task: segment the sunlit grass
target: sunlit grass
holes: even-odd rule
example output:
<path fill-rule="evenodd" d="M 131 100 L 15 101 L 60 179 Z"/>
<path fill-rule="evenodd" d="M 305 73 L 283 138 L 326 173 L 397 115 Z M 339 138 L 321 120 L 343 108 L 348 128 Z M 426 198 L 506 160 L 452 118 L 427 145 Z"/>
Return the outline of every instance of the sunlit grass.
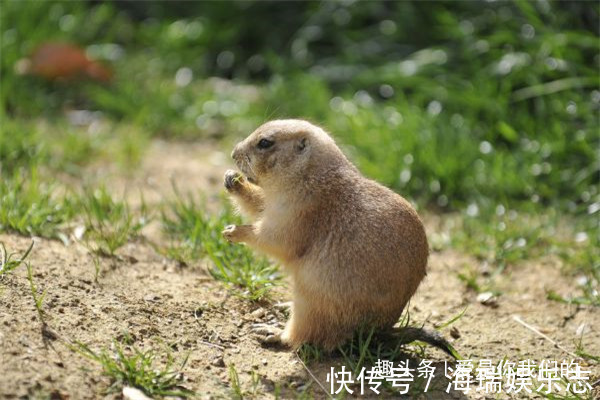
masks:
<path fill-rule="evenodd" d="M 194 396 L 194 392 L 182 386 L 183 382 L 183 370 L 187 361 L 187 357 L 180 365 L 175 366 L 175 361 L 170 353 L 166 353 L 166 362 L 159 366 L 156 359 L 163 356 L 152 350 L 143 351 L 133 346 L 126 346 L 114 340 L 111 349 L 104 348 L 98 351 L 92 350 L 87 344 L 77 343 L 71 347 L 85 357 L 99 364 L 103 370 L 103 374 L 111 378 L 111 384 L 107 391 L 109 393 L 117 392 L 125 386 L 131 386 L 139 389 L 149 396 L 174 396 L 180 398 L 186 398 Z"/>
<path fill-rule="evenodd" d="M 14 259 L 15 253 L 8 253 L 4 244 L 5 243 L 0 242 L 0 278 L 7 275 L 18 267 L 23 264 L 30 253 L 34 245 L 33 240 L 31 244 L 28 248 L 19 258 Z"/>
<path fill-rule="evenodd" d="M 175 189 L 175 197 L 163 211 L 161 219 L 164 231 L 170 243 L 167 247 L 162 249 L 163 254 L 185 264 L 189 264 L 206 256 L 212 262 L 208 270 L 211 276 L 227 285 L 236 293 L 251 300 L 258 300 L 269 295 L 270 289 L 280 281 L 281 276 L 276 266 L 264 257 L 257 255 L 249 248 L 244 245 L 228 243 L 222 236 L 221 231 L 228 225 L 241 223 L 240 217 L 234 213 L 230 205 L 223 199 L 223 208 L 218 214 L 212 215 L 207 212 L 201 200 L 189 196 L 185 196 Z"/>
<path fill-rule="evenodd" d="M 452 219 L 456 224 L 449 230 L 452 246 L 474 256 L 487 265 L 485 277 L 480 271 L 472 266 L 466 266 L 458 276 L 467 286 L 477 292 L 490 291 L 500 294 L 494 283 L 507 267 L 519 268 L 524 264 L 548 257 L 561 261 L 563 272 L 577 278 L 579 292 L 565 298 L 553 292 L 548 293 L 549 299 L 567 303 L 600 305 L 600 296 L 598 292 L 600 281 L 600 251 L 598 245 L 598 236 L 595 232 L 594 224 L 551 211 L 537 214 L 507 210 L 502 205 L 493 210 L 479 210 L 477 215 L 468 215 L 468 211 L 459 218 Z"/>
<path fill-rule="evenodd" d="M 27 279 L 29 283 L 30 289 L 30 293 L 34 302 L 35 308 L 37 312 L 40 322 L 45 326 L 45 312 L 43 308 L 44 300 L 47 293 L 45 289 L 40 292 L 40 290 L 36 284 L 34 280 L 33 273 L 33 268 L 30 262 L 24 262 L 27 269 Z"/>
<path fill-rule="evenodd" d="M 94 190 L 87 190 L 81 198 L 81 207 L 85 223 L 85 235 L 84 239 L 92 251 L 98 254 L 108 256 L 114 256 L 117 250 L 131 240 L 139 236 L 142 228 L 150 221 L 149 213 L 143 201 L 139 213 L 134 213 L 126 201 L 114 200 L 105 187 Z"/>
<path fill-rule="evenodd" d="M 15 171 L 12 175 L 8 174 L 0 181 L 0 231 L 10 231 L 29 236 L 33 235 L 53 238 L 57 238 L 63 224 L 72 218 L 76 211 L 72 202 L 66 196 L 58 194 L 63 192 L 56 190 L 56 185 L 45 181 L 40 177 L 36 169 L 29 171 Z"/>

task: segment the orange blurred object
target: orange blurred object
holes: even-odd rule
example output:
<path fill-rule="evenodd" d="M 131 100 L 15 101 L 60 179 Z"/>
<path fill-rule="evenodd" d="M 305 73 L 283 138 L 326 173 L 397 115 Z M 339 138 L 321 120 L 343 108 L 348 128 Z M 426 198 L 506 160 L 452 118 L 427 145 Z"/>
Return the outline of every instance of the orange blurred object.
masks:
<path fill-rule="evenodd" d="M 105 82 L 109 82 L 112 76 L 112 72 L 108 68 L 97 62 L 89 59 L 84 50 L 78 46 L 66 43 L 55 43 L 49 42 L 43 44 L 35 50 L 28 60 L 22 60 L 19 69 L 24 73 L 35 75 L 51 80 L 56 80 L 63 79 L 68 80 L 86 77 L 99 81 Z"/>

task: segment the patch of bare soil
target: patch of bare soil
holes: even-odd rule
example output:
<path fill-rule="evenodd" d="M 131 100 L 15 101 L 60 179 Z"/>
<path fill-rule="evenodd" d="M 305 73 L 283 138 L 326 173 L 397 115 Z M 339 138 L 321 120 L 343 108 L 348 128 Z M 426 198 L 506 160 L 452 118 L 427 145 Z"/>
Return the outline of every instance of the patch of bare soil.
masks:
<path fill-rule="evenodd" d="M 35 309 L 25 268 L 21 266 L 0 282 L 0 399 L 38 397 L 81 399 L 120 398 L 120 394 L 103 394 L 110 382 L 102 375 L 100 366 L 73 351 L 71 345 L 78 340 L 93 349 L 110 348 L 112 341 L 129 335 L 139 349 L 154 349 L 164 355 L 169 349 L 178 361 L 190 355 L 184 370 L 186 387 L 198 392 L 201 398 L 231 398 L 232 392 L 228 366 L 235 365 L 242 391 L 257 398 L 273 398 L 277 387 L 282 398 L 292 398 L 304 390 L 313 398 L 328 398 L 319 383 L 328 391 L 327 373 L 343 361 L 338 354 L 308 365 L 312 377 L 294 352 L 262 347 L 251 335 L 250 328 L 253 323 L 284 321 L 286 317 L 270 303 L 251 303 L 231 295 L 200 266 L 182 268 L 158 255 L 148 244 L 132 242 L 120 250 L 121 259 L 101 259 L 99 282 L 94 282 L 95 268 L 93 260 L 84 247 L 76 243 L 65 246 L 62 242 L 37 239 L 30 259 L 35 284 L 46 293 L 43 308 L 48 329 L 44 329 Z M 411 303 L 410 320 L 430 328 L 446 321 L 467 308 L 463 317 L 442 332 L 449 337 L 462 356 L 475 360 L 490 359 L 496 364 L 504 358 L 517 362 L 524 359 L 570 360 L 581 337 L 586 352 L 600 355 L 600 316 L 596 308 L 563 304 L 546 300 L 546 289 L 567 295 L 577 292 L 574 280 L 561 274 L 559 263 L 551 259 L 510 267 L 499 284 L 502 294 L 491 304 L 484 304 L 456 277 L 466 264 L 477 263 L 474 259 L 450 250 L 432 253 L 427 278 Z M 221 176 L 227 166 L 227 158 L 213 149 L 195 145 L 154 142 L 141 167 L 130 179 L 112 179 L 116 191 L 126 188 L 134 204 L 141 189 L 147 202 L 157 204 L 171 193 L 171 179 L 186 192 L 201 192 L 212 198 L 219 193 Z M 423 398 L 486 398 L 485 393 L 472 391 L 465 396 L 458 392 L 445 393 L 446 383 L 442 380 Z M 11 252 L 24 253 L 31 239 L 2 233 L 0 239 Z M 438 363 L 436 374 L 443 373 L 443 360 L 450 360 L 443 352 L 427 348 L 425 357 Z M 436 230 L 437 217 L 427 217 L 429 234 Z M 592 381 L 598 379 L 598 367 L 581 363 L 594 374 Z M 544 337 L 518 322 L 515 316 L 539 331 Z"/>

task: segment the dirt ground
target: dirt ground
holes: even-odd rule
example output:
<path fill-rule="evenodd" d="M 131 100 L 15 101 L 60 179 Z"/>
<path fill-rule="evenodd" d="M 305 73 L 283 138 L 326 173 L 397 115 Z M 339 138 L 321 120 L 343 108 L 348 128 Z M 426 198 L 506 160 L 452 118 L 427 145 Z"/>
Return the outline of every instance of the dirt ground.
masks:
<path fill-rule="evenodd" d="M 252 303 L 229 294 L 222 284 L 212 279 L 203 265 L 182 268 L 158 254 L 146 243 L 132 242 L 120 250 L 121 260 L 102 259 L 99 282 L 94 282 L 94 263 L 86 248 L 74 241 L 69 244 L 36 238 L 30 258 L 36 285 L 46 292 L 43 307 L 50 333 L 42 327 L 35 309 L 24 267 L 20 267 L 0 282 L 0 399 L 31 398 L 75 399 L 120 398 L 120 393 L 104 395 L 110 381 L 102 375 L 100 366 L 72 350 L 67 343 L 80 341 L 97 350 L 111 345 L 112 340 L 129 334 L 137 347 L 145 349 L 171 350 L 179 360 L 190 354 L 184 370 L 186 388 L 197 391 L 202 399 L 232 398 L 228 366 L 233 364 L 239 375 L 241 388 L 249 395 L 255 390 L 255 398 L 271 398 L 277 386 L 283 398 L 295 397 L 304 390 L 313 398 L 328 398 L 317 381 L 328 390 L 327 373 L 343 361 L 337 355 L 308 365 L 312 377 L 294 352 L 260 346 L 250 333 L 250 326 L 257 322 L 283 321 L 286 317 L 270 303 Z M 477 260 L 452 250 L 443 250 L 431 254 L 428 276 L 411 303 L 410 311 L 411 321 L 431 328 L 448 320 L 467 308 L 463 318 L 442 331 L 451 341 L 464 358 L 519 361 L 527 358 L 559 360 L 570 359 L 581 337 L 586 353 L 600 355 L 600 313 L 594 307 L 563 304 L 546 300 L 546 290 L 553 290 L 565 296 L 576 294 L 576 279 L 561 274 L 558 260 L 544 259 L 510 267 L 499 284 L 502 294 L 492 305 L 483 304 L 456 276 L 466 265 L 476 265 Z M 155 141 L 149 150 L 142 165 L 127 179 L 116 176 L 117 172 L 110 169 L 96 171 L 99 179 L 110 183 L 115 193 L 126 192 L 132 203 L 138 202 L 140 189 L 148 203 L 160 203 L 171 194 L 171 179 L 184 191 L 202 193 L 209 199 L 216 198 L 221 189 L 221 176 L 229 164 L 227 155 L 202 145 L 168 143 Z M 24 253 L 32 239 L 16 235 L 0 234 L 0 239 L 11 252 Z M 424 215 L 429 235 L 439 234 L 441 216 Z M 442 363 L 450 358 L 438 350 L 427 348 L 425 358 Z M 444 388 L 427 394 L 426 398 L 462 398 L 456 391 L 446 395 Z M 597 365 L 581 361 L 581 365 L 592 370 L 591 382 L 598 380 L 600 371 Z M 157 226 L 149 226 L 146 235 L 157 238 Z M 540 331 L 536 333 L 515 320 L 515 316 Z M 465 398 L 486 398 L 485 394 L 470 392 Z M 278 293 L 279 300 L 287 299 L 284 287 Z M 252 376 L 259 377 L 253 387 Z"/>

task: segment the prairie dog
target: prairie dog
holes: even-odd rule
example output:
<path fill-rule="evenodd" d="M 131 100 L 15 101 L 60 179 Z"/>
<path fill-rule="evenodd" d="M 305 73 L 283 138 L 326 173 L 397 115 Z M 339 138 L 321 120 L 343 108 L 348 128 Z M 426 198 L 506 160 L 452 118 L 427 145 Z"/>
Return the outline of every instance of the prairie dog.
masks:
<path fill-rule="evenodd" d="M 362 176 L 323 129 L 306 121 L 289 119 L 266 122 L 235 147 L 232 156 L 241 173 L 230 170 L 225 173 L 225 187 L 244 214 L 256 219 L 252 225 L 228 226 L 222 233 L 230 242 L 241 242 L 278 260 L 292 279 L 291 317 L 284 330 L 272 336 L 278 341 L 294 348 L 304 343 L 312 343 L 330 350 L 348 339 L 356 328 L 363 324 L 384 328 L 396 323 L 407 303 L 426 274 L 428 244 L 423 225 L 414 208 L 402 197 L 384 186 Z"/>

